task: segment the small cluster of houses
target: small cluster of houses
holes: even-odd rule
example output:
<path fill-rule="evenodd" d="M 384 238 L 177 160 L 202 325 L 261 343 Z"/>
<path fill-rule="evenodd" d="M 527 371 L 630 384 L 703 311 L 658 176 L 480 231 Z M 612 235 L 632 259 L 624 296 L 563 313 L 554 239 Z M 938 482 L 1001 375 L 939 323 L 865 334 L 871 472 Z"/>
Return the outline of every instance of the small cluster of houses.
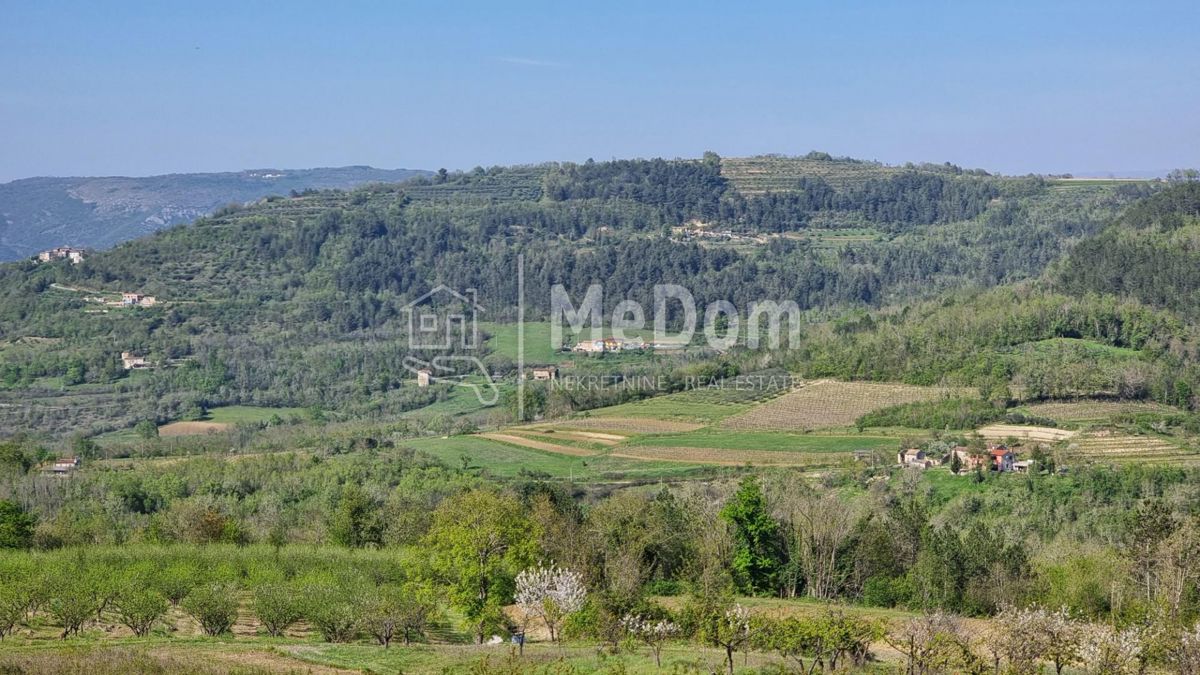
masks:
<path fill-rule="evenodd" d="M 647 348 L 645 341 L 639 338 L 622 340 L 612 337 L 601 339 L 580 341 L 573 347 L 572 351 L 591 354 L 608 353 L 627 351 L 640 351 Z"/>
<path fill-rule="evenodd" d="M 157 305 L 158 301 L 155 297 L 132 292 L 123 292 L 120 305 L 126 307 L 151 307 Z"/>
<path fill-rule="evenodd" d="M 534 381 L 552 381 L 557 380 L 559 371 L 557 366 L 550 365 L 548 366 L 536 366 L 531 368 L 520 376 L 524 379 L 530 379 Z M 433 382 L 434 378 L 431 370 L 427 369 L 420 369 L 416 371 L 417 377 L 417 386 L 421 388 L 426 388 Z"/>
<path fill-rule="evenodd" d="M 769 240 L 763 236 L 738 234 L 729 229 L 719 230 L 713 230 L 701 225 L 679 226 L 672 227 L 672 235 L 675 240 L 700 239 L 753 242 L 760 244 L 765 243 Z"/>
<path fill-rule="evenodd" d="M 1002 444 L 988 444 L 984 452 L 974 452 L 964 446 L 956 446 L 944 458 L 937 460 L 927 455 L 925 451 L 919 448 L 909 448 L 900 451 L 897 456 L 899 466 L 922 469 L 927 469 L 937 465 L 953 465 L 956 458 L 961 468 L 959 472 L 973 472 L 977 470 L 1023 473 L 1030 471 L 1032 460 L 1017 460 L 1013 450 Z"/>
<path fill-rule="evenodd" d="M 37 253 L 37 260 L 42 263 L 65 259 L 69 260 L 73 264 L 80 264 L 84 259 L 84 250 L 66 246 L 62 246 Z"/>

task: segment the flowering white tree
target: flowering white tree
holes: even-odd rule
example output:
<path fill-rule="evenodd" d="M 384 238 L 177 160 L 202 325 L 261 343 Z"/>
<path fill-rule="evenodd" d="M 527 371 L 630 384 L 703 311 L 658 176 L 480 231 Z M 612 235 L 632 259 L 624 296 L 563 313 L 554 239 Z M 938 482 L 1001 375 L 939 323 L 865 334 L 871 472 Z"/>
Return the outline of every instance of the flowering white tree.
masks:
<path fill-rule="evenodd" d="M 995 670 L 999 673 L 1001 660 L 1008 661 L 1008 671 L 1017 675 L 1034 674 L 1040 670 L 1039 661 L 1042 657 L 1045 646 L 1045 637 L 1042 627 L 1047 613 L 1039 607 L 1019 608 L 1006 604 L 995 617 L 988 632 L 988 647 L 993 656 Z"/>
<path fill-rule="evenodd" d="M 1073 619 L 1065 606 L 1054 612 L 1044 610 L 1040 627 L 1043 638 L 1043 657 L 1054 665 L 1056 675 L 1061 675 L 1063 668 L 1076 662 L 1079 657 L 1079 644 L 1082 637 L 1082 625 Z"/>
<path fill-rule="evenodd" d="M 1002 659 L 1008 662 L 1008 671 L 1017 675 L 1040 672 L 1040 660 L 1047 660 L 1053 663 L 1056 674 L 1060 674 L 1065 666 L 1076 661 L 1080 637 L 1081 625 L 1072 619 L 1065 608 L 1053 612 L 1038 606 L 1020 608 L 1004 604 L 992 623 L 988 641 L 988 647 L 995 661 L 994 665 L 997 670 Z"/>
<path fill-rule="evenodd" d="M 1117 675 L 1130 674 L 1139 672 L 1143 641 L 1140 630 L 1135 627 L 1119 630 L 1107 625 L 1093 624 L 1084 629 L 1079 651 L 1079 659 L 1086 672 L 1098 675 Z"/>
<path fill-rule="evenodd" d="M 621 624 L 629 634 L 641 641 L 651 648 L 654 655 L 657 667 L 661 667 L 661 649 L 664 642 L 680 634 L 680 629 L 678 625 L 671 621 L 664 619 L 656 621 L 647 619 L 639 615 L 627 615 L 621 620 Z"/>
<path fill-rule="evenodd" d="M 915 617 L 897 625 L 885 636 L 885 640 L 906 658 L 906 673 L 957 672 L 975 671 L 981 664 L 978 657 L 972 652 L 970 638 L 959 619 L 940 610 Z"/>
<path fill-rule="evenodd" d="M 560 638 L 558 632 L 562 621 L 570 614 L 582 608 L 586 597 L 586 588 L 582 578 L 579 574 L 568 569 L 553 566 L 547 567 L 540 566 L 522 571 L 516 578 L 515 602 L 525 614 L 539 617 L 546 625 L 552 641 L 556 641 Z"/>
<path fill-rule="evenodd" d="M 736 651 L 749 646 L 753 633 L 749 611 L 738 603 L 722 612 L 718 607 L 705 617 L 700 626 L 700 637 L 714 646 L 720 647 L 725 651 L 727 672 L 732 675 L 733 671 L 733 656 Z"/>

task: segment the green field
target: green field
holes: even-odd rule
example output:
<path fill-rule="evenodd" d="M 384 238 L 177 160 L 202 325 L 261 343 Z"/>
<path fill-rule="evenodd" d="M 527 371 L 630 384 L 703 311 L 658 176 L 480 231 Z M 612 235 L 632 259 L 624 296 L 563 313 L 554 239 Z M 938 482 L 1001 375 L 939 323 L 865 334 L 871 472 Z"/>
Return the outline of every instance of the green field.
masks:
<path fill-rule="evenodd" d="M 659 447 L 663 446 L 739 450 L 766 450 L 784 452 L 825 453 L 847 453 L 855 451 L 897 447 L 898 441 L 895 437 L 866 435 L 858 436 L 830 436 L 781 432 L 761 432 L 702 429 L 693 432 L 645 435 L 627 440 L 624 445 L 639 447 Z"/>
<path fill-rule="evenodd" d="M 1076 350 L 1081 351 L 1092 357 L 1116 360 L 1138 359 L 1143 357 L 1142 351 L 1134 349 L 1113 346 L 1090 340 L 1071 338 L 1054 338 L 1020 345 L 1019 349 L 1030 353 L 1050 355 L 1060 353 L 1065 350 Z"/>
<path fill-rule="evenodd" d="M 481 403 L 474 389 L 466 386 L 451 386 L 446 398 L 423 407 L 403 413 L 402 417 L 432 417 L 440 415 L 457 416 L 478 412 L 486 408 Z M 516 388 L 512 382 L 496 381 L 496 386 L 500 392 L 501 400 L 506 392 Z M 480 386 L 484 386 L 482 376 L 469 378 L 463 382 L 473 382 Z M 484 391 L 486 397 L 488 392 Z"/>
<path fill-rule="evenodd" d="M 266 422 L 277 416 L 285 419 L 289 417 L 304 415 L 304 410 L 297 408 L 277 408 L 235 405 L 211 408 L 204 421 L 229 424 Z"/>
<path fill-rule="evenodd" d="M 461 467 L 465 461 L 469 468 L 484 469 L 493 476 L 504 478 L 514 478 L 525 472 L 545 473 L 552 477 L 588 481 L 623 480 L 680 477 L 705 471 L 700 465 L 675 462 L 654 462 L 606 456 L 578 457 L 520 447 L 476 436 L 453 436 L 441 438 L 425 438 L 405 441 L 404 445 L 428 454 L 451 466 Z"/>
<path fill-rule="evenodd" d="M 587 355 L 565 352 L 554 347 L 552 343 L 551 322 L 533 322 L 527 321 L 524 325 L 524 352 L 526 365 L 554 364 L 587 358 Z M 518 324 L 512 323 L 479 322 L 479 329 L 490 336 L 486 343 L 493 353 L 512 359 L 515 363 L 518 359 Z M 572 346 L 581 339 L 591 339 L 590 329 L 586 329 L 582 335 L 572 333 L 569 326 L 563 325 L 563 338 L 568 348 Z M 624 331 L 626 338 L 641 338 L 649 342 L 653 333 L 652 329 L 636 330 L 628 329 Z M 602 331 L 603 336 L 608 337 L 613 333 L 607 324 Z M 625 353 L 620 357 L 636 357 L 642 355 L 637 353 Z"/>

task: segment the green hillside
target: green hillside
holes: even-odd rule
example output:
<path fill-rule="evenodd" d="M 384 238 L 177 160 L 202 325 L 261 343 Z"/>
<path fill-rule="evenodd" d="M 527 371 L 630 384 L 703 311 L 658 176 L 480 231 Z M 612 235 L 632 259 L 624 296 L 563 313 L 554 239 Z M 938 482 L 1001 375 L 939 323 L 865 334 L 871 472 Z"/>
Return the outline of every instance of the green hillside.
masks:
<path fill-rule="evenodd" d="M 768 173 L 803 177 L 800 191 L 756 194 L 731 176 L 743 162 L 707 155 L 701 160 L 628 160 L 479 169 L 344 190 L 305 191 L 239 206 L 91 255 L 82 265 L 17 263 L 0 267 L 0 413 L 14 429 L 108 431 L 148 418 L 160 423 L 179 418 L 186 410 L 234 405 L 319 408 L 349 416 L 405 414 L 431 405 L 458 418 L 476 411 L 451 384 L 417 389 L 406 357 L 432 357 L 408 346 L 406 304 L 439 284 L 477 291 L 491 337 L 474 356 L 511 385 L 515 378 L 516 263 L 523 255 L 526 274 L 526 319 L 533 322 L 525 355 L 529 363 L 573 362 L 578 370 L 616 382 L 629 378 L 664 378 L 674 389 L 694 358 L 715 360 L 714 368 L 741 369 L 739 354 L 652 357 L 638 354 L 579 361 L 549 348 L 544 329 L 551 286 L 561 283 L 576 300 L 591 283 L 603 283 L 606 316 L 622 298 L 653 307 L 653 284 L 685 282 L 700 305 L 726 299 L 742 309 L 763 298 L 794 301 L 814 319 L 933 298 L 952 288 L 981 288 L 1037 278 L 1075 242 L 1103 229 L 1122 208 L 1154 188 L 1150 184 L 1090 186 L 1085 191 L 1060 191 L 1041 179 L 999 177 L 943 165 L 882 168 L 872 163 L 815 158 L 767 166 Z M 616 404 L 655 392 L 629 391 L 555 396 L 537 405 L 562 412 Z M 127 290 L 157 297 L 154 307 L 116 310 L 97 301 Z M 674 229 L 698 222 L 742 233 L 740 240 L 701 239 Z M 131 374 L 120 367 L 122 351 L 144 356 L 156 368 Z M 835 165 L 871 173 L 865 180 L 848 182 L 825 170 Z"/>
<path fill-rule="evenodd" d="M 416 170 L 387 170 L 357 166 L 349 167 L 294 170 L 265 169 L 223 173 L 179 174 L 144 177 L 31 178 L 0 184 L 0 261 L 29 257 L 39 251 L 63 245 L 102 249 L 178 223 L 190 222 L 232 202 L 252 201 L 271 195 L 285 195 L 292 191 L 335 188 L 348 189 L 368 182 L 394 182 L 429 173 Z"/>

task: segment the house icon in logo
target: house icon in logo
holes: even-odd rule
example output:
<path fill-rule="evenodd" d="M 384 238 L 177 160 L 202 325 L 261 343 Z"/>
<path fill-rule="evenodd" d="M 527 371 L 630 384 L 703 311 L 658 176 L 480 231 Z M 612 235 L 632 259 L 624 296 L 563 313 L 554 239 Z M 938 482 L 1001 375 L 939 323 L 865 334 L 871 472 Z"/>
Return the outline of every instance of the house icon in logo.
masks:
<path fill-rule="evenodd" d="M 439 285 L 404 306 L 403 311 L 407 313 L 409 346 L 413 349 L 421 349 L 449 351 L 459 347 L 464 350 L 479 349 L 478 323 L 478 314 L 484 310 L 476 301 L 477 294 L 476 289 L 469 289 L 464 293 L 460 293 L 443 284 Z"/>

